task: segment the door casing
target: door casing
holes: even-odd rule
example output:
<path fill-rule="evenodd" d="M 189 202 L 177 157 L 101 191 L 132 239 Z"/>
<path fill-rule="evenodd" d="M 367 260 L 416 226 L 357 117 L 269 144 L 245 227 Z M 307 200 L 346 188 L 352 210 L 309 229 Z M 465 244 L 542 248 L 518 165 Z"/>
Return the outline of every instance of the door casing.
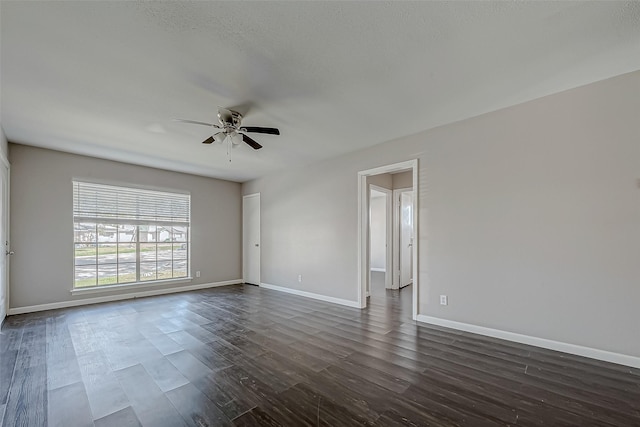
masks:
<path fill-rule="evenodd" d="M 9 195 L 10 187 L 10 164 L 4 155 L 0 152 L 0 241 L 5 253 L 1 254 L 0 267 L 0 328 L 9 310 L 9 277 L 10 256 L 8 254 L 10 250 L 9 223 L 9 215 L 10 211 L 9 207 L 10 199 Z"/>

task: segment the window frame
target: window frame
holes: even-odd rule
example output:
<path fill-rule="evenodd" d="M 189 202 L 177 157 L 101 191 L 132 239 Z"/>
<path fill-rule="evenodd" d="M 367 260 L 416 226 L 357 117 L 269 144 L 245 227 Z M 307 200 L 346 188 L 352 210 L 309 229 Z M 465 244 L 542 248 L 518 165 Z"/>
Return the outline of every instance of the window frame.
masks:
<path fill-rule="evenodd" d="M 73 190 L 73 248 L 72 293 L 97 292 L 117 288 L 133 288 L 167 284 L 191 282 L 191 194 L 184 191 L 162 188 L 135 185 L 128 183 L 96 181 L 79 178 L 72 178 Z M 93 245 L 95 251 L 93 263 L 84 265 L 93 267 L 95 273 L 93 285 L 77 286 L 78 280 L 78 261 L 77 250 L 79 244 Z M 126 218 L 119 218 L 119 207 L 112 208 L 112 212 L 104 216 L 100 215 L 99 202 L 95 202 L 95 216 L 92 216 L 91 198 L 80 192 L 86 190 L 96 192 L 95 200 L 112 195 L 122 196 L 124 200 L 133 196 L 138 197 L 135 203 L 123 203 L 123 214 Z M 157 212 L 165 210 L 167 204 L 171 205 L 171 213 L 176 209 L 179 213 L 177 217 L 168 219 L 160 216 L 152 220 L 146 213 L 137 217 L 130 212 L 133 205 L 136 212 L 145 211 L 149 200 Z M 133 281 L 120 282 L 120 264 L 135 264 L 135 277 Z M 160 279 L 160 263 L 170 263 L 171 277 L 177 272 L 176 263 L 186 265 L 178 271 L 184 271 L 185 275 Z M 114 261 L 100 263 L 100 249 L 101 245 L 112 245 L 116 248 Z M 120 258 L 120 247 L 124 242 L 134 245 L 135 260 L 122 262 Z M 94 228 L 94 238 L 90 241 L 79 240 L 78 224 L 91 224 Z M 115 283 L 100 284 L 100 266 L 113 266 Z M 100 241 L 99 225 L 116 227 L 114 240 Z M 155 261 L 141 259 L 141 245 L 155 244 Z M 144 280 L 141 272 L 143 263 L 148 265 L 155 262 L 155 279 Z M 133 227 L 134 241 L 121 242 L 121 227 Z M 158 259 L 158 245 L 170 245 L 171 259 Z M 141 241 L 142 228 L 156 227 L 153 241 Z M 168 229 L 169 235 L 168 241 L 159 241 L 159 227 Z M 181 235 L 180 241 L 174 241 L 176 228 L 187 229 Z M 176 258 L 175 250 L 180 250 L 183 244 L 185 252 L 184 258 Z M 104 190 L 104 194 L 98 195 L 100 187 Z M 143 200 L 145 207 L 141 208 Z"/>

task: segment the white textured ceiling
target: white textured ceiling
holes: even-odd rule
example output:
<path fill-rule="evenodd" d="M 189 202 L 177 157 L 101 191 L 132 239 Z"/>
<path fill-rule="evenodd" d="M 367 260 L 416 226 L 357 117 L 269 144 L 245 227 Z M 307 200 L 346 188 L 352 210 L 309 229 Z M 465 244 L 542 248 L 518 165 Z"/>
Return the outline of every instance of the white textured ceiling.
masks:
<path fill-rule="evenodd" d="M 279 169 L 316 161 L 602 79 L 640 69 L 640 2 L 106 2 L 16 2 L 0 1 L 1 122 L 9 141 L 150 166 L 243 182 Z M 242 124 L 279 127 L 281 136 L 251 134 L 265 147 L 257 152 L 242 144 L 228 163 L 225 146 L 200 144 L 211 134 L 209 128 L 172 122 L 175 117 L 214 122 L 218 106 L 228 107 L 249 102 L 254 106 Z"/>

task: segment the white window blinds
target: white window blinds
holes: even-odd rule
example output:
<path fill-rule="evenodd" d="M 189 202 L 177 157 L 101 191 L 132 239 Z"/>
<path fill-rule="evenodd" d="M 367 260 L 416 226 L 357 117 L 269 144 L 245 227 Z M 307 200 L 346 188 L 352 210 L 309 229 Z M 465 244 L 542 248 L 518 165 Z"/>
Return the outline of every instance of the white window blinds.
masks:
<path fill-rule="evenodd" d="M 74 222 L 87 222 L 94 223 L 98 222 L 159 225 L 189 225 L 190 219 L 190 195 L 186 194 L 126 187 L 79 181 L 73 181 L 73 210 Z"/>

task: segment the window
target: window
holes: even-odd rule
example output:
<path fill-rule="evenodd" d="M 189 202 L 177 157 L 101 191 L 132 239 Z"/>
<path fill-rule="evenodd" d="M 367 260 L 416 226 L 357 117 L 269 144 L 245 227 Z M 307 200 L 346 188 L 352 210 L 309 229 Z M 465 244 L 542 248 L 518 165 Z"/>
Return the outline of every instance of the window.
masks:
<path fill-rule="evenodd" d="M 74 288 L 82 288 L 121 284 L 134 284 L 154 281 L 184 278 L 189 276 L 190 194 L 167 192 L 78 181 L 73 181 L 74 259 Z"/>

